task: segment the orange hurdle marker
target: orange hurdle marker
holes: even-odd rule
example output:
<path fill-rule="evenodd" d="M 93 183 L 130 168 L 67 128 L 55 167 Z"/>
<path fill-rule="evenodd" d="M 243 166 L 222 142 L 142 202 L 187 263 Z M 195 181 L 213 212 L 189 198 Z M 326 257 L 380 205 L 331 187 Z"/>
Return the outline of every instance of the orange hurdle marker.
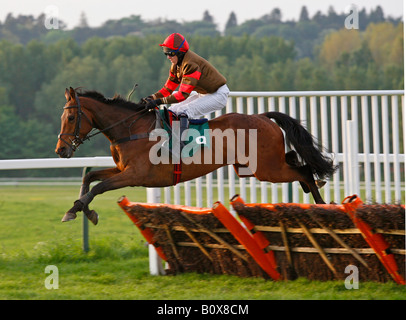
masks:
<path fill-rule="evenodd" d="M 134 205 L 136 205 L 139 203 L 133 203 L 129 201 L 127 197 L 123 196 L 118 201 L 119 206 L 121 207 L 126 214 L 137 227 L 140 231 L 149 244 L 152 244 L 155 248 L 157 252 L 157 253 L 163 260 L 167 261 L 167 259 L 162 249 L 159 245 L 154 239 L 154 235 L 153 231 L 149 228 L 145 227 L 141 221 L 140 221 L 134 216 L 128 212 L 127 213 L 126 207 Z M 138 204 L 141 205 L 145 205 L 143 204 Z"/>
<path fill-rule="evenodd" d="M 405 281 L 403 277 L 399 274 L 397 265 L 394 256 L 390 251 L 390 247 L 383 237 L 382 234 L 374 233 L 371 227 L 365 222 L 359 218 L 356 214 L 356 209 L 363 204 L 362 200 L 358 196 L 354 195 L 346 198 L 342 202 L 345 208 L 347 213 L 350 217 L 355 225 L 360 231 L 362 235 L 366 241 L 375 252 L 378 258 L 384 266 L 396 283 L 400 284 L 405 285 Z"/>
<path fill-rule="evenodd" d="M 255 225 L 246 217 L 242 214 L 238 214 L 241 220 L 250 232 L 251 232 L 252 236 L 259 246 L 264 252 L 267 258 L 271 264 L 274 269 L 277 269 L 277 265 L 274 253 L 272 250 L 268 249 L 268 247 L 270 244 L 269 240 L 267 239 L 261 231 L 255 230 Z M 235 195 L 230 201 L 231 205 L 235 208 L 238 204 L 246 205 L 242 198 L 238 195 Z"/>
<path fill-rule="evenodd" d="M 278 280 L 282 277 L 277 271 L 274 266 L 268 259 L 264 252 L 248 231 L 236 220 L 221 202 L 216 202 L 213 206 L 213 213 L 241 244 L 245 247 L 247 251 L 263 270 L 274 280 Z"/>

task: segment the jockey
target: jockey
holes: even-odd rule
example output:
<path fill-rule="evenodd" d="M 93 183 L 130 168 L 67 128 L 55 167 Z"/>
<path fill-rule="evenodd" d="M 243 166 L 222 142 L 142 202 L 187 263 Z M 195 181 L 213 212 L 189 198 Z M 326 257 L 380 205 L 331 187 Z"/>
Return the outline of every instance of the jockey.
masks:
<path fill-rule="evenodd" d="M 173 104 L 169 109 L 179 116 L 182 124 L 182 118 L 197 118 L 223 108 L 226 106 L 229 90 L 226 84 L 227 80 L 217 69 L 206 60 L 189 49 L 189 45 L 184 36 L 178 33 L 173 33 L 165 39 L 164 43 L 159 45 L 163 47 L 163 51 L 172 64 L 169 73 L 169 77 L 162 89 L 152 95 L 141 100 L 150 108 L 162 104 Z M 173 93 L 178 86 L 180 87 L 177 92 Z"/>

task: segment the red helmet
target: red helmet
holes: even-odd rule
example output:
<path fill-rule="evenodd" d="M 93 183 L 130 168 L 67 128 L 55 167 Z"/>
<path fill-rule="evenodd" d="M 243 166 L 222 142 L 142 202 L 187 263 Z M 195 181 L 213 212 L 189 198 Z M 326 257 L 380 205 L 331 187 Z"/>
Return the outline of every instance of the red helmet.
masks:
<path fill-rule="evenodd" d="M 179 51 L 183 52 L 187 52 L 189 49 L 189 45 L 185 38 L 185 37 L 178 33 L 174 33 L 172 34 L 166 38 L 163 44 L 160 44 L 161 47 L 165 47 L 177 52 Z"/>

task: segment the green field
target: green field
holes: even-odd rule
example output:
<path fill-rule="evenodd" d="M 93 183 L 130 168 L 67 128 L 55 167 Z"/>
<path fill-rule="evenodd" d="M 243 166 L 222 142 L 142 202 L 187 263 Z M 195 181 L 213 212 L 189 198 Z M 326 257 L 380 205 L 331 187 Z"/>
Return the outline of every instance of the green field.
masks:
<path fill-rule="evenodd" d="M 145 242 L 138 230 L 118 206 L 117 199 L 124 194 L 132 201 L 145 201 L 145 190 L 141 188 L 128 188 L 110 192 L 95 198 L 91 206 L 100 214 L 100 220 L 97 226 L 90 225 L 90 252 L 84 253 L 82 249 L 82 218 L 81 213 L 76 220 L 68 223 L 59 222 L 77 197 L 80 187 L 74 186 L 0 186 L 0 299 L 48 300 L 73 299 L 121 299 L 166 300 L 257 300 L 280 299 L 349 300 L 368 299 L 406 299 L 406 289 L 394 283 L 360 283 L 358 290 L 347 290 L 343 281 L 318 282 L 302 279 L 286 282 L 275 282 L 257 278 L 241 278 L 224 275 L 194 274 L 184 274 L 173 276 L 149 276 L 148 251 Z M 59 288 L 50 290 L 45 287 L 46 278 L 51 274 L 45 273 L 45 268 L 50 265 L 57 266 L 59 273 Z"/>

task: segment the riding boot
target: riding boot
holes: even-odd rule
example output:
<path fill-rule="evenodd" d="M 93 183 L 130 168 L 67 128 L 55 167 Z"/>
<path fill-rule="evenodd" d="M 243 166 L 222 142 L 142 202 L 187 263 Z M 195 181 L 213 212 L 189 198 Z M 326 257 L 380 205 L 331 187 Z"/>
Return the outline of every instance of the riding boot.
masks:
<path fill-rule="evenodd" d="M 180 123 L 180 141 L 181 149 L 185 146 L 185 142 L 183 141 L 182 140 L 182 135 L 185 130 L 188 129 L 189 121 L 188 122 L 188 117 L 186 113 L 182 113 L 178 115 Z"/>

